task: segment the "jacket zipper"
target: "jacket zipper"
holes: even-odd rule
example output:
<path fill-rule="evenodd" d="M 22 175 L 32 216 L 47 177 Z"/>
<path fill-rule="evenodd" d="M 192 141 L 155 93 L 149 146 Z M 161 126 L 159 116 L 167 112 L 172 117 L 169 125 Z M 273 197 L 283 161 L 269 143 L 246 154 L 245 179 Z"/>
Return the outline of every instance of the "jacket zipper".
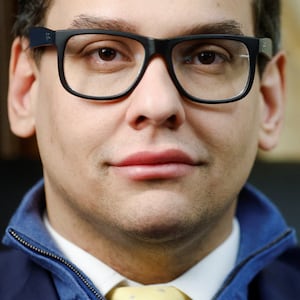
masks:
<path fill-rule="evenodd" d="M 106 300 L 102 296 L 86 279 L 84 275 L 71 264 L 63 258 L 47 251 L 41 249 L 37 247 L 32 245 L 17 234 L 14 230 L 10 229 L 9 232 L 13 238 L 24 246 L 28 249 L 36 253 L 57 261 L 58 262 L 64 265 L 74 273 L 83 283 L 91 292 L 97 299 L 102 300 Z"/>

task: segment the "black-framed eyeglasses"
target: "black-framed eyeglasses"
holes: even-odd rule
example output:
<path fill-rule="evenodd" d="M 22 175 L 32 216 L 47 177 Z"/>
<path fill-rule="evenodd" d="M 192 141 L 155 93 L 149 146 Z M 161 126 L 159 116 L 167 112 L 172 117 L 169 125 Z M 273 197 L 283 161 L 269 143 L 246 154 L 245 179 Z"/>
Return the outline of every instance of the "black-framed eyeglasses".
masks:
<path fill-rule="evenodd" d="M 113 100 L 121 98 L 132 92 L 143 76 L 151 59 L 155 56 L 161 56 L 165 61 L 170 76 L 179 92 L 185 97 L 193 101 L 203 103 L 223 103 L 236 101 L 245 97 L 253 85 L 258 54 L 264 54 L 269 60 L 272 56 L 272 41 L 268 38 L 258 38 L 235 35 L 213 34 L 206 34 L 185 36 L 168 39 L 155 39 L 129 33 L 115 31 L 94 29 L 64 30 L 55 31 L 42 27 L 33 27 L 30 31 L 30 47 L 35 48 L 49 46 L 56 46 L 58 55 L 58 67 L 60 80 L 64 88 L 73 95 L 92 100 Z"/>

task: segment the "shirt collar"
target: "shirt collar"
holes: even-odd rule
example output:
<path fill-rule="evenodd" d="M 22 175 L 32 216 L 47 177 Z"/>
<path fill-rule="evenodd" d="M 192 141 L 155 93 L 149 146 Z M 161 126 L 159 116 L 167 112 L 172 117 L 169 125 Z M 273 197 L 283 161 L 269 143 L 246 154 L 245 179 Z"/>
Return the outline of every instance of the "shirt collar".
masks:
<path fill-rule="evenodd" d="M 194 300 L 208 300 L 213 298 L 222 285 L 224 281 L 235 265 L 239 247 L 240 231 L 238 220 L 234 218 L 232 232 L 228 238 L 218 247 L 212 252 L 186 272 L 171 282 L 163 284 L 174 286 L 179 289 Z M 84 272 L 99 290 L 105 295 L 113 288 L 118 285 L 140 285 L 129 280 L 79 247 L 67 240 L 54 230 L 45 214 L 44 219 L 46 227 L 57 246 L 69 261 L 71 262 Z"/>

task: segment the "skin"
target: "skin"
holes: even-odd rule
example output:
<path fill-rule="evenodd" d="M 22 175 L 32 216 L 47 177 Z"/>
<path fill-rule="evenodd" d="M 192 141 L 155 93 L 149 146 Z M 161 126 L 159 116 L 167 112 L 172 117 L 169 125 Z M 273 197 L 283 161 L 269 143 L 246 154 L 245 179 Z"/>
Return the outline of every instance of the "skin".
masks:
<path fill-rule="evenodd" d="M 55 49 L 45 51 L 38 67 L 30 55 L 27 41 L 17 38 L 12 47 L 9 94 L 9 113 L 12 131 L 19 136 L 26 137 L 36 134 L 44 170 L 47 211 L 52 226 L 65 237 L 131 279 L 143 283 L 167 282 L 177 277 L 204 257 L 226 239 L 230 233 L 238 195 L 249 174 L 258 149 L 269 150 L 276 145 L 281 126 L 284 107 L 284 53 L 279 53 L 273 58 L 262 77 L 257 74 L 252 90 L 242 101 L 228 104 L 214 105 L 195 104 L 183 98 L 178 92 L 169 77 L 163 61 L 159 56 L 152 60 L 143 78 L 133 93 L 124 99 L 108 103 L 88 101 L 73 96 L 64 90 L 58 79 Z M 139 34 L 159 38 L 173 37 L 188 32 L 189 28 L 233 20 L 238 23 L 243 34 L 253 36 L 253 22 L 251 12 L 251 2 L 202 0 L 174 1 L 170 0 L 138 1 L 77 0 L 73 1 L 55 0 L 48 13 L 45 26 L 54 29 L 68 29 L 81 14 L 108 20 L 116 19 L 125 21 L 128 26 Z M 120 162 L 132 155 L 139 156 L 147 155 L 160 157 L 174 152 L 178 157 L 178 150 L 189 156 L 193 164 L 178 163 L 148 166 L 134 164 L 128 167 L 120 166 Z"/>

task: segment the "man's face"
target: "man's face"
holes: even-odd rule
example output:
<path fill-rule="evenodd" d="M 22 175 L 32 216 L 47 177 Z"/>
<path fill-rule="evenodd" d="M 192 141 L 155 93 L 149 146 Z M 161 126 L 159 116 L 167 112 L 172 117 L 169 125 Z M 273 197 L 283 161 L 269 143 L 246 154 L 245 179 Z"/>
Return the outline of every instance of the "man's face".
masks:
<path fill-rule="evenodd" d="M 259 79 L 255 80 L 252 90 L 245 99 L 234 103 L 211 105 L 194 103 L 180 96 L 169 76 L 164 62 L 159 56 L 153 59 L 140 83 L 130 95 L 121 100 L 110 102 L 98 102 L 81 99 L 70 94 L 62 87 L 58 77 L 56 50 L 47 49 L 43 54 L 40 65 L 36 70 L 35 79 L 31 89 L 34 124 L 44 168 L 47 202 L 50 219 L 58 229 L 61 224 L 68 235 L 78 225 L 113 239 L 115 233 L 129 235 L 139 239 L 154 240 L 171 240 L 186 236 L 195 236 L 195 232 L 206 233 L 211 230 L 218 232 L 216 244 L 229 233 L 237 196 L 249 173 L 255 157 L 259 141 L 263 103 Z M 110 26 L 121 23 L 125 31 L 134 27 L 137 34 L 158 38 L 170 38 L 186 34 L 192 28 L 210 24 L 233 21 L 239 24 L 243 34 L 253 36 L 253 26 L 251 1 L 184 0 L 180 1 L 164 0 L 141 1 L 137 0 L 118 1 L 94 0 L 76 1 L 55 0 L 48 14 L 45 26 L 54 30 L 70 28 L 75 22 L 84 28 L 83 18 L 96 18 Z M 72 216 L 73 224 L 67 223 Z"/>

